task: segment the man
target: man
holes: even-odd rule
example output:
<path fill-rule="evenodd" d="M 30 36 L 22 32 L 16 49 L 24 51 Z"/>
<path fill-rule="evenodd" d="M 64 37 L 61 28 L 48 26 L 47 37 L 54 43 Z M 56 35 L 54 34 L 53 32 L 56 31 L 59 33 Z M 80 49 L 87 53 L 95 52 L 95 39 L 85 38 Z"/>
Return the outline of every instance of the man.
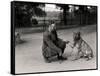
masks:
<path fill-rule="evenodd" d="M 66 49 L 66 44 L 70 42 L 68 41 L 63 41 L 62 39 L 58 38 L 58 36 L 56 30 L 56 26 L 54 22 L 53 21 L 51 25 L 49 25 L 49 26 L 45 32 L 44 32 L 43 36 L 43 40 L 42 53 L 44 58 L 47 63 L 50 63 L 52 61 L 48 58 L 50 58 L 54 56 L 58 56 L 56 57 L 60 60 L 63 60 L 67 58 L 62 57 L 62 56 L 64 52 L 65 47 Z"/>

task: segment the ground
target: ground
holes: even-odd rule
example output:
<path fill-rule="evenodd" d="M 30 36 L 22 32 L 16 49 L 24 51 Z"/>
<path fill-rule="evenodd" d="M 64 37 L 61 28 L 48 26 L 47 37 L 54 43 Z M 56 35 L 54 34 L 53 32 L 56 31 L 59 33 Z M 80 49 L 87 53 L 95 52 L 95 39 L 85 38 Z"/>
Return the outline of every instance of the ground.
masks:
<path fill-rule="evenodd" d="M 23 34 L 22 33 L 21 38 L 24 42 L 21 44 L 16 45 L 15 50 L 15 66 L 16 64 L 15 69 L 16 73 L 27 73 L 42 72 L 59 71 L 77 70 L 84 69 L 95 69 L 96 67 L 96 25 L 93 25 L 89 26 L 84 26 L 80 28 L 81 27 L 66 29 L 58 30 L 57 33 L 58 31 L 59 38 L 63 39 L 64 40 L 68 40 L 72 42 L 73 34 L 74 31 L 76 31 L 80 30 L 82 35 L 82 38 L 89 44 L 92 49 L 94 54 L 94 58 L 92 60 L 86 61 L 85 59 L 81 59 L 74 61 L 70 60 L 70 57 L 69 57 L 71 53 L 72 49 L 68 46 L 66 48 L 64 54 L 64 56 L 68 57 L 68 60 L 65 61 L 60 64 L 59 61 L 55 61 L 51 63 L 45 63 L 42 55 L 42 43 L 43 33 L 33 33 Z"/>

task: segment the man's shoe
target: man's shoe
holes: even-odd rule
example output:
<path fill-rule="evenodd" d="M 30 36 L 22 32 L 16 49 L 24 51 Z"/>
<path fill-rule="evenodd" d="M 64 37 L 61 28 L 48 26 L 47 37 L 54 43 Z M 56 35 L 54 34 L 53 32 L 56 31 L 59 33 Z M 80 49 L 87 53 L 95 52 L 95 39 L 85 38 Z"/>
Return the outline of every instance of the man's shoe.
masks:
<path fill-rule="evenodd" d="M 45 62 L 48 63 L 52 63 L 50 62 L 52 61 L 47 58 L 45 58 Z"/>
<path fill-rule="evenodd" d="M 46 63 L 51 63 L 51 61 L 49 60 L 45 60 Z"/>
<path fill-rule="evenodd" d="M 57 58 L 60 60 L 67 60 L 67 58 L 60 56 Z"/>

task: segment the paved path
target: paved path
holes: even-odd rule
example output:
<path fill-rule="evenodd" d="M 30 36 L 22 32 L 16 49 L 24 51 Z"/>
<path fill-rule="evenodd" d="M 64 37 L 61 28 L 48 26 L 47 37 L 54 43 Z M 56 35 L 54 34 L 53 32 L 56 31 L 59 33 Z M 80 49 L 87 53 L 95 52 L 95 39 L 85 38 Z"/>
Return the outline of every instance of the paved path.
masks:
<path fill-rule="evenodd" d="M 94 54 L 95 55 L 93 59 L 89 61 L 87 61 L 84 59 L 80 59 L 75 61 L 71 61 L 69 57 L 69 59 L 65 61 L 60 64 L 59 61 L 55 61 L 51 63 L 45 63 L 42 56 L 42 39 L 43 33 L 36 33 L 26 34 L 22 34 L 21 39 L 25 40 L 24 41 L 23 43 L 16 46 L 15 50 L 16 56 L 15 54 L 16 64 L 16 73 L 25 73 L 40 72 L 56 71 L 74 70 L 85 69 L 95 69 L 96 67 L 96 32 L 95 28 L 96 29 L 95 25 L 92 26 L 82 27 L 80 31 L 82 32 L 82 36 L 85 41 L 90 45 L 93 50 Z M 72 29 L 66 29 L 58 31 L 58 33 L 59 37 L 65 40 L 67 40 L 72 41 L 72 37 L 73 33 L 71 33 L 78 30 L 81 28 L 74 28 Z M 69 46 L 65 48 L 64 56 L 68 57 L 70 54 L 72 50 Z"/>

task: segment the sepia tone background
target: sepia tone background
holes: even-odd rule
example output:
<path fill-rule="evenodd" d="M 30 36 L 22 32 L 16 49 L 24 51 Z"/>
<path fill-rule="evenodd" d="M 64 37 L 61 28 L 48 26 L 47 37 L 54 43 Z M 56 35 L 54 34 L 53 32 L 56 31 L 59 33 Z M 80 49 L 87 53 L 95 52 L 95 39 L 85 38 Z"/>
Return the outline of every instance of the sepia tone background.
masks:
<path fill-rule="evenodd" d="M 21 2 L 23 3 L 17 2 L 15 4 L 15 36 L 17 32 L 18 33 L 20 34 L 20 39 L 16 38 L 15 55 L 15 59 L 16 64 L 15 69 L 16 67 L 16 73 L 24 73 L 41 72 L 60 71 L 76 70 L 87 69 L 95 69 L 96 67 L 96 37 L 97 19 L 97 7 L 93 6 L 76 5 L 72 5 L 54 4 L 29 3 Z M 59 61 L 55 61 L 49 64 L 45 63 L 42 56 L 42 41 L 43 33 L 51 20 L 53 20 L 56 22 L 58 35 L 61 38 L 65 40 L 68 40 L 72 42 L 73 34 L 74 31 L 81 31 L 82 35 L 82 38 L 90 45 L 93 50 L 94 54 L 94 58 L 92 60 L 88 61 L 81 59 L 75 61 L 71 61 L 69 56 L 71 53 L 72 50 L 68 45 L 65 50 L 64 56 L 68 57 L 68 60 L 65 61 L 60 64 L 59 65 Z"/>

